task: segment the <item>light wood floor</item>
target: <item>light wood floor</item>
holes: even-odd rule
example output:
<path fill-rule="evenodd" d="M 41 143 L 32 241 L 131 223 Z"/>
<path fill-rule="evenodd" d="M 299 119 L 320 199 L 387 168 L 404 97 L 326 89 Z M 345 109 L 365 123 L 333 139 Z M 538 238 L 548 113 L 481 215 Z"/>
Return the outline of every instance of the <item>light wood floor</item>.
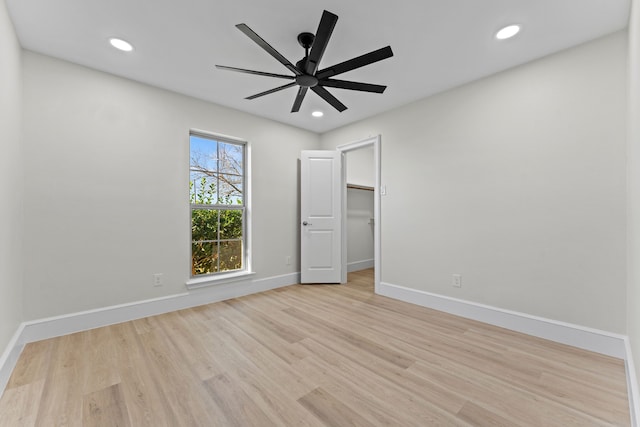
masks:
<path fill-rule="evenodd" d="M 353 273 L 347 286 L 328 285 L 296 286 L 29 344 L 24 350 L 0 402 L 0 426 L 336 426 L 428 426 L 442 425 L 533 426 L 571 426 L 630 425 L 623 361 L 610 358 L 374 295 L 372 291 L 372 271 Z"/>

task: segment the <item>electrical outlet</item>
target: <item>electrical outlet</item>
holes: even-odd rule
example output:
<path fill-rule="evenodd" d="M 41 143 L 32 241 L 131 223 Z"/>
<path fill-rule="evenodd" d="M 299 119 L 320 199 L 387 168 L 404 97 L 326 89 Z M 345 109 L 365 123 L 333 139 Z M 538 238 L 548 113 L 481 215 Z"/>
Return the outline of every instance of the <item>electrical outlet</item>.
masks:
<path fill-rule="evenodd" d="M 163 285 L 163 273 L 156 273 L 154 274 L 153 275 L 153 285 L 154 287 L 158 287 Z"/>
<path fill-rule="evenodd" d="M 453 274 L 452 277 L 452 286 L 454 287 L 461 288 L 462 284 L 462 278 L 461 274 Z"/>
<path fill-rule="evenodd" d="M 286 256 L 285 259 L 285 264 L 287 265 L 291 265 L 291 256 Z"/>

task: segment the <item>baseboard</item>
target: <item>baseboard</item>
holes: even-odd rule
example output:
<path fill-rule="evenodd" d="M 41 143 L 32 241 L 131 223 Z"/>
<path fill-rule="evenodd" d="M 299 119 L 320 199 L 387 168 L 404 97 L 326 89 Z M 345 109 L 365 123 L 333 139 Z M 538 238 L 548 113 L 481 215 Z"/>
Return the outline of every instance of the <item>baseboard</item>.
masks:
<path fill-rule="evenodd" d="M 358 271 L 371 268 L 374 268 L 374 258 L 369 260 L 357 261 L 348 263 L 347 265 L 347 269 L 348 273 Z"/>
<path fill-rule="evenodd" d="M 20 324 L 18 328 L 9 342 L 4 352 L 0 357 L 0 398 L 2 395 L 10 378 L 11 374 L 24 347 L 24 344 L 20 344 L 20 338 L 24 329 L 24 324 Z"/>
<path fill-rule="evenodd" d="M 629 339 L 625 337 L 625 352 L 626 350 L 625 364 L 627 380 L 627 386 L 630 412 L 631 426 L 638 426 L 640 414 L 640 393 L 638 381 L 635 368 L 634 360 L 630 344 Z"/>
<path fill-rule="evenodd" d="M 74 313 L 26 322 L 21 342 L 26 343 L 68 334 L 169 312 L 225 300 L 294 284 L 299 283 L 299 273 L 290 274 L 263 279 L 240 281 L 200 288 L 184 293 L 169 296 Z"/>
<path fill-rule="evenodd" d="M 382 282 L 379 294 L 385 296 L 467 318 L 568 345 L 622 359 L 626 359 L 625 336 L 582 326 L 553 320 L 463 300 L 399 286 Z"/>
<path fill-rule="evenodd" d="M 0 358 L 0 397 L 4 390 L 19 356 L 25 344 L 32 342 L 119 323 L 211 303 L 230 299 L 299 283 L 301 278 L 299 272 L 262 279 L 240 281 L 197 289 L 189 292 L 163 297 L 85 311 L 31 321 L 22 322 Z"/>

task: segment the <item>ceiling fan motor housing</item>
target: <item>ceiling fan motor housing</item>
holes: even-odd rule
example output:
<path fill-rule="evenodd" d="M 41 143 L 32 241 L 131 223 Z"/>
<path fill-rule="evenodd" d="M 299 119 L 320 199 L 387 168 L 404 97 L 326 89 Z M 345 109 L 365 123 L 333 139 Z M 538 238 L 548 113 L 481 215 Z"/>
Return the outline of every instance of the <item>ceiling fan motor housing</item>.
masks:
<path fill-rule="evenodd" d="M 309 88 L 314 87 L 318 84 L 318 80 L 316 77 L 306 74 L 301 74 L 303 75 L 296 76 L 295 80 L 298 85 L 302 87 L 306 87 Z"/>

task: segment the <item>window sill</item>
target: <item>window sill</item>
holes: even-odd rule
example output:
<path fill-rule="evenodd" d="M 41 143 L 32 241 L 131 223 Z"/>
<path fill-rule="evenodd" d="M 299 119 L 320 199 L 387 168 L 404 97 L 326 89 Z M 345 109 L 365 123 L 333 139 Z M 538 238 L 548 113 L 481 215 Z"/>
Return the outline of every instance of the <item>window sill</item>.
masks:
<path fill-rule="evenodd" d="M 189 290 L 218 285 L 244 280 L 256 274 L 255 272 L 249 271 L 244 271 L 240 272 L 237 272 L 204 277 L 200 278 L 193 278 L 189 280 L 185 283 L 187 288 Z"/>

